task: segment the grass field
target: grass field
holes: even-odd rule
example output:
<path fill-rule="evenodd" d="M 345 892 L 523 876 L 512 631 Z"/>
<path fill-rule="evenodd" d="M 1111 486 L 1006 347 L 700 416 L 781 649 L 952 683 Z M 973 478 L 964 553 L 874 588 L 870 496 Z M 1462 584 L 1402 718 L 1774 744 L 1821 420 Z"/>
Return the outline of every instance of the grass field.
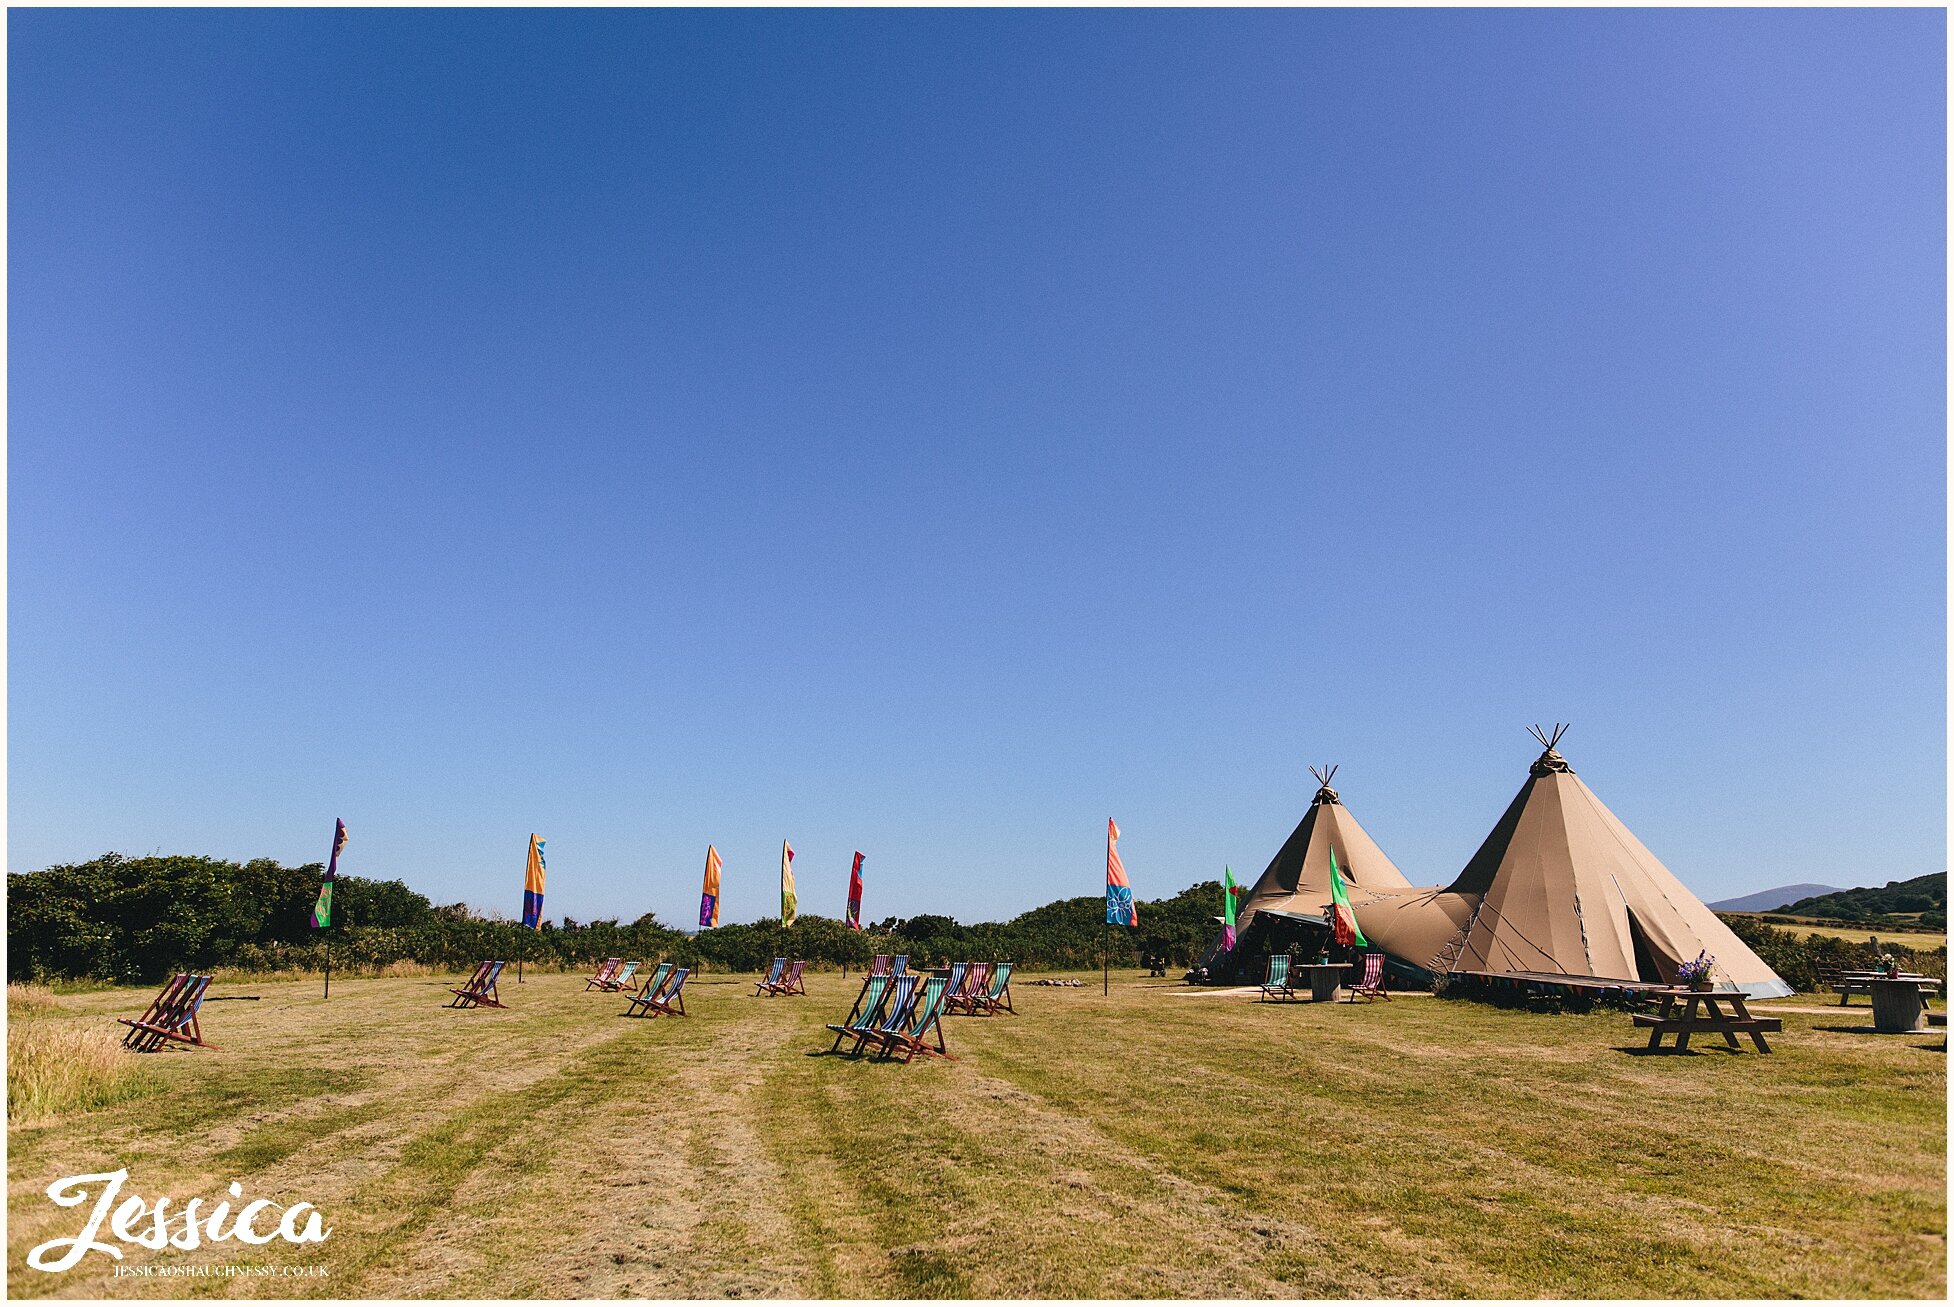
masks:
<path fill-rule="evenodd" d="M 1122 977 L 1112 993 L 1014 986 L 1020 1015 L 949 1020 L 952 1062 L 864 1063 L 821 1054 L 858 981 L 814 975 L 807 998 L 759 1000 L 737 978 L 708 977 L 688 990 L 692 1018 L 624 1021 L 621 1002 L 557 974 L 504 985 L 511 1010 L 445 1011 L 443 982 L 419 977 L 337 981 L 329 1004 L 312 983 L 262 981 L 215 990 L 263 997 L 206 1006 L 205 1034 L 222 1048 L 148 1057 L 142 1096 L 11 1128 L 8 1271 L 12 1296 L 1397 1297 L 1943 1297 L 1945 1292 L 1945 1038 L 1862 1034 L 1868 1011 L 1786 1015 L 1776 1054 L 1643 1055 L 1626 1015 L 1544 1016 L 1414 995 L 1380 1005 L 1274 1005 Z M 81 1225 L 43 1192 L 55 1178 L 122 1167 L 144 1196 L 216 1197 L 235 1179 L 252 1195 L 317 1204 L 333 1231 L 323 1245 L 128 1253 L 126 1261 L 325 1265 L 325 1279 L 115 1279 L 101 1254 L 59 1277 L 26 1269 L 26 1250 Z M 91 1028 L 141 1009 L 149 995 L 126 990 L 66 995 L 15 1020 Z"/>
<path fill-rule="evenodd" d="M 1884 944 L 1925 951 L 1945 947 L 1948 935 L 1941 931 L 1887 929 L 1800 917 L 1789 917 L 1770 914 L 1733 914 L 1724 915 L 1743 916 L 1760 924 L 1788 931 L 1798 936 L 1814 934 L 1861 944 L 1875 936 Z"/>

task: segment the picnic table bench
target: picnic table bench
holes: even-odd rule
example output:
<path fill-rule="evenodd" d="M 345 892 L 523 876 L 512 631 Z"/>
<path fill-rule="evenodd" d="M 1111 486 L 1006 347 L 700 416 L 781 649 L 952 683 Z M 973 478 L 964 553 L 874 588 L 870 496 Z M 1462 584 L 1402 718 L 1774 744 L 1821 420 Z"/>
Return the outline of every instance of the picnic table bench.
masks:
<path fill-rule="evenodd" d="M 1691 1035 L 1699 1033 L 1721 1034 L 1730 1048 L 1738 1049 L 1738 1033 L 1748 1033 L 1760 1054 L 1772 1052 L 1763 1034 L 1782 1031 L 1781 1017 L 1752 1017 L 1746 1008 L 1747 995 L 1737 990 L 1700 990 L 1672 985 L 1644 991 L 1662 1001 L 1659 1013 L 1633 1013 L 1634 1025 L 1651 1029 L 1647 1048 L 1652 1051 L 1660 1049 L 1664 1035 L 1676 1035 L 1675 1051 L 1686 1052 Z"/>

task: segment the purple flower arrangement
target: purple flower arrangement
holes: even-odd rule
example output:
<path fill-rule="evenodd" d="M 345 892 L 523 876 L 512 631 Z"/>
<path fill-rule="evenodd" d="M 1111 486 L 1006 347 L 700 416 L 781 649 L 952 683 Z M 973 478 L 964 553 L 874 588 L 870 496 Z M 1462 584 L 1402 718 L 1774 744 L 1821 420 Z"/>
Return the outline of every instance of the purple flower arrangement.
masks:
<path fill-rule="evenodd" d="M 1696 984 L 1706 982 L 1710 979 L 1715 965 L 1715 958 L 1704 951 L 1700 951 L 1696 958 L 1679 966 L 1677 970 L 1677 981 L 1683 984 Z"/>

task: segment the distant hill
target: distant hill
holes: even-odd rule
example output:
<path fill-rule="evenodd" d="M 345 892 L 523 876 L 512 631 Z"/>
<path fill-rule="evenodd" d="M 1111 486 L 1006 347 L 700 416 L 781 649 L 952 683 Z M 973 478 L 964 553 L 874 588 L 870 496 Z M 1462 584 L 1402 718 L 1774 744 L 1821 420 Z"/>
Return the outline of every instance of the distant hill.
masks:
<path fill-rule="evenodd" d="M 1837 887 L 1811 883 L 1803 883 L 1778 887 L 1708 904 L 1712 910 L 1739 912 L 1770 912 L 1799 900 L 1846 892 Z"/>
<path fill-rule="evenodd" d="M 1884 886 L 1835 891 L 1794 901 L 1783 908 L 1785 912 L 1802 916 L 1847 921 L 1865 921 L 1896 914 L 1937 914 L 1944 920 L 1946 904 L 1946 873 L 1932 873 L 1904 881 L 1890 882 Z"/>

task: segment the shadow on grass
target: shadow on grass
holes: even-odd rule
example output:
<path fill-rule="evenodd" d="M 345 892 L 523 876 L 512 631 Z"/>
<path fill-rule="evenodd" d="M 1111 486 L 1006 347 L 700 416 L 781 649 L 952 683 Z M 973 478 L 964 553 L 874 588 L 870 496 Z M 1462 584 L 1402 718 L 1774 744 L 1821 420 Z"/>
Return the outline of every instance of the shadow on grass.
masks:
<path fill-rule="evenodd" d="M 1650 1048 L 1645 1045 L 1627 1046 L 1617 1046 L 1616 1051 L 1635 1057 L 1691 1057 L 1714 1053 L 1737 1055 L 1757 1051 L 1731 1047 L 1721 1044 L 1704 1047 L 1694 1046 L 1682 1049 L 1667 1045 L 1657 1048 Z"/>

